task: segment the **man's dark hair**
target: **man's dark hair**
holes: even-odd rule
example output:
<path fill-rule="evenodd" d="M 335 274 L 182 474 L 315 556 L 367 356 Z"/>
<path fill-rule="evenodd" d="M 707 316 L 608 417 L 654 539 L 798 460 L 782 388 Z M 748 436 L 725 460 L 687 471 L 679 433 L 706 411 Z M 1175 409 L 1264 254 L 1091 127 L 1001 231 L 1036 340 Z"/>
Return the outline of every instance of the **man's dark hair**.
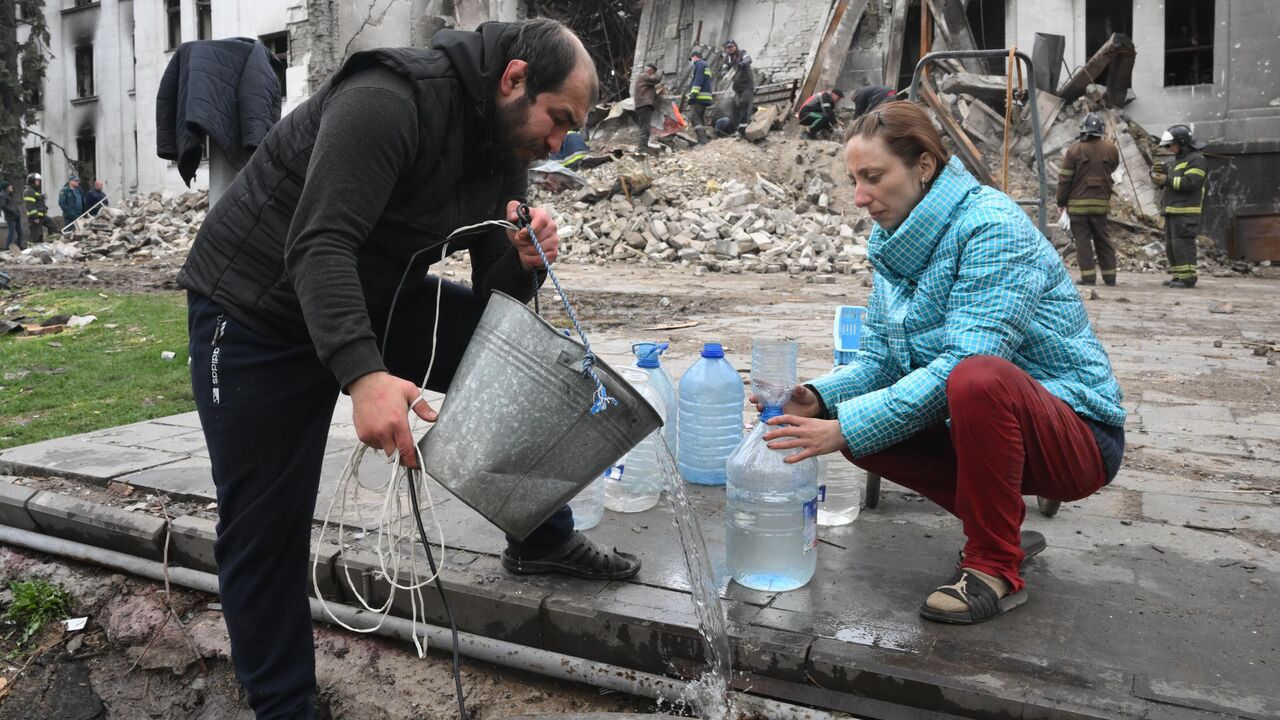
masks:
<path fill-rule="evenodd" d="M 644 66 L 646 68 L 651 68 L 656 71 L 658 67 L 655 63 L 651 62 L 647 62 Z"/>
<path fill-rule="evenodd" d="M 519 31 L 508 52 L 507 61 L 518 59 L 525 61 L 528 65 L 526 72 L 526 94 L 532 100 L 544 92 L 554 92 L 560 89 L 571 73 L 577 68 L 580 52 L 576 38 L 568 28 L 561 23 L 546 17 L 519 22 Z M 595 88 L 590 95 L 595 96 Z"/>

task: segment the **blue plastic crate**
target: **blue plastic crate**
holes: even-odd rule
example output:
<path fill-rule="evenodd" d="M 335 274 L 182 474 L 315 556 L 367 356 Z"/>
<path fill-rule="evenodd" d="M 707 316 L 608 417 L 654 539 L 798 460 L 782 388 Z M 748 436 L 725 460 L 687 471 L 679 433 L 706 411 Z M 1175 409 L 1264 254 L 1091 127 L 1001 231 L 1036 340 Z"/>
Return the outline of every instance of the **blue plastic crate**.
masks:
<path fill-rule="evenodd" d="M 855 352 L 859 349 L 862 338 L 866 313 L 866 308 L 862 306 L 840 306 L 837 310 L 833 327 L 834 359 L 836 367 L 843 366 L 853 361 Z"/>

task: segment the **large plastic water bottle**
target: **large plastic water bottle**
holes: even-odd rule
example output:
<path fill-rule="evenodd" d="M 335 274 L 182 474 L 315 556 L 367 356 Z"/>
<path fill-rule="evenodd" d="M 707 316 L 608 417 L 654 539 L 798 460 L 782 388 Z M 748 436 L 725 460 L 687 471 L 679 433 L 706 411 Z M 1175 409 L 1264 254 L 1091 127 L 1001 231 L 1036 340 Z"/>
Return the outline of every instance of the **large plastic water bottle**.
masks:
<path fill-rule="evenodd" d="M 568 504 L 572 511 L 575 530 L 585 530 L 595 527 L 603 517 L 606 476 L 618 466 L 614 466 L 610 470 L 584 487 Z"/>
<path fill-rule="evenodd" d="M 767 424 L 768 419 L 780 416 L 796 382 L 797 346 L 795 342 L 758 340 L 753 343 L 752 383 L 755 396 L 764 406 L 760 420 L 727 461 L 727 483 L 726 538 L 728 567 L 733 580 L 746 587 L 766 591 L 784 591 L 801 587 L 811 579 L 816 566 L 818 483 L 817 461 L 812 458 L 791 465 L 784 460 L 799 450 L 771 450 L 762 437 L 773 427 Z"/>
<path fill-rule="evenodd" d="M 838 526 L 850 524 L 859 516 L 865 493 L 865 472 L 846 461 L 842 455 L 833 453 L 819 456 L 820 500 L 818 508 L 817 521 L 820 526 Z"/>
<path fill-rule="evenodd" d="M 662 482 L 658 457 L 662 429 L 658 428 L 628 452 L 621 463 L 605 476 L 604 507 L 617 512 L 639 512 L 652 508 L 659 501 L 662 488 Z M 649 382 L 649 376 L 646 372 L 632 368 L 624 368 L 618 372 L 657 412 L 665 422 L 667 411 L 662 399 Z"/>
<path fill-rule="evenodd" d="M 669 347 L 668 343 L 641 342 L 633 345 L 632 350 L 636 358 L 635 367 L 648 372 L 650 383 L 661 396 L 668 411 L 667 423 L 663 433 L 670 451 L 678 454 L 678 398 L 676 386 L 668 372 L 661 364 L 659 358 Z"/>
<path fill-rule="evenodd" d="M 739 374 L 724 358 L 723 349 L 719 343 L 706 343 L 702 351 L 701 357 L 682 377 L 679 383 L 678 468 L 683 478 L 688 482 L 703 485 L 722 485 L 726 482 L 725 461 L 742 440 L 742 411 L 744 392 Z"/>
<path fill-rule="evenodd" d="M 795 464 L 787 464 L 783 460 L 797 450 L 780 451 L 770 449 L 761 437 L 772 427 L 765 424 L 768 419 L 782 414 L 781 406 L 767 406 L 757 424 L 727 461 L 726 524 L 727 565 L 733 580 L 748 588 L 764 591 L 786 591 L 801 587 L 811 579 L 816 567 L 818 489 L 816 460 L 811 458 Z"/>

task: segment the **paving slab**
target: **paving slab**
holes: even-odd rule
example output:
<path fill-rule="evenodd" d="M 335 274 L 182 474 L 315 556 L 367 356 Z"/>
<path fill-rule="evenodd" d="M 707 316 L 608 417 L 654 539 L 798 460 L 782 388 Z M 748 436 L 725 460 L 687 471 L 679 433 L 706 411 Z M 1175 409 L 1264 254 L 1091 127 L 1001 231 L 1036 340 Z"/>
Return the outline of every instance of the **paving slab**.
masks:
<path fill-rule="evenodd" d="M 0 472 L 19 475 L 56 475 L 103 485 L 109 480 L 131 473 L 183 459 L 184 455 L 154 450 L 125 447 L 92 440 L 83 435 L 67 438 L 55 439 L 0 451 Z"/>

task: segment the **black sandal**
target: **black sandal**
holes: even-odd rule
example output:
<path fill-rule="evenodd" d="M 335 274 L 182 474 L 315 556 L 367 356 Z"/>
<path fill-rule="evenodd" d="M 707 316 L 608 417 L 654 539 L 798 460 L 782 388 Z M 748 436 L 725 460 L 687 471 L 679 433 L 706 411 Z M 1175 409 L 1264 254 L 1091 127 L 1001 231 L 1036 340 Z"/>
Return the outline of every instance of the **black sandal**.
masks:
<path fill-rule="evenodd" d="M 1020 547 L 1024 553 L 1023 564 L 1046 549 L 1047 543 L 1045 538 L 1042 533 L 1032 530 L 1022 530 L 1020 537 Z M 962 567 L 964 560 L 964 552 L 962 550 L 958 552 L 957 569 Z"/>
<path fill-rule="evenodd" d="M 1026 589 L 998 598 L 992 588 L 966 568 L 961 568 L 952 577 L 950 583 L 940 586 L 935 590 L 958 600 L 966 605 L 967 609 L 959 612 L 950 612 L 929 607 L 926 602 L 920 606 L 920 613 L 924 618 L 944 623 L 968 625 L 982 623 L 1017 607 L 1024 603 L 1028 598 Z"/>
<path fill-rule="evenodd" d="M 612 580 L 626 579 L 635 575 L 641 567 L 641 561 L 634 555 L 617 550 L 603 551 L 581 532 L 575 532 L 568 541 L 548 555 L 534 559 L 521 559 L 512 555 L 509 548 L 502 553 L 502 565 L 508 571 L 519 574 L 535 574 L 558 573 L 589 579 Z"/>

